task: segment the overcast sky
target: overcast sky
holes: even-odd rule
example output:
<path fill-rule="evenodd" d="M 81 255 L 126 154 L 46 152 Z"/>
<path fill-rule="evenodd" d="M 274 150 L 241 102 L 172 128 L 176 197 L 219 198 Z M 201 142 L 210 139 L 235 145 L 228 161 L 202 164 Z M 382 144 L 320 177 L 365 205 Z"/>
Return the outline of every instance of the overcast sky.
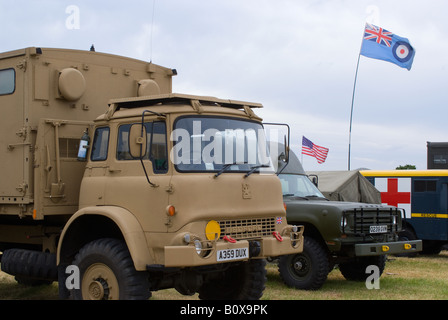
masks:
<path fill-rule="evenodd" d="M 426 169 L 426 141 L 447 141 L 448 51 L 448 2 L 444 0 L 416 1 L 385 1 L 339 0 L 332 1 L 272 0 L 192 0 L 64 1 L 58 0 L 26 1 L 20 0 L 10 1 L 0 0 L 1 52 L 32 46 L 83 49 L 88 50 L 93 43 L 97 51 L 127 56 L 153 62 L 179 71 L 173 82 L 173 92 L 214 96 L 262 103 L 265 107 L 257 113 L 267 122 L 285 122 L 290 125 L 293 150 L 300 155 L 302 135 L 315 143 L 330 149 L 326 162 L 320 165 L 313 157 L 303 156 L 305 170 L 347 170 L 350 110 L 356 66 L 366 20 L 409 40 L 417 52 L 410 72 L 391 63 L 361 56 L 355 94 L 351 148 L 351 168 L 392 169 L 399 165 L 414 164 L 419 169 Z"/>

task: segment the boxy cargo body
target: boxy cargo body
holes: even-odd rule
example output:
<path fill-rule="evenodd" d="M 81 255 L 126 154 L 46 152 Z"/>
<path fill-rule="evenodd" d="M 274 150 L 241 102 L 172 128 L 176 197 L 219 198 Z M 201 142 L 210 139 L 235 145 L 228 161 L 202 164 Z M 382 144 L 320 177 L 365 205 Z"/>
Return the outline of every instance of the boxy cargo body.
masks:
<path fill-rule="evenodd" d="M 61 297 L 71 296 L 76 299 L 147 299 L 152 291 L 173 287 L 183 294 L 199 292 L 202 299 L 254 299 L 262 297 L 265 279 L 264 258 L 301 252 L 303 248 L 303 227 L 287 225 L 280 184 L 276 175 L 259 172 L 267 165 L 259 162 L 259 157 L 250 158 L 248 153 L 267 150 L 250 149 L 251 143 L 265 139 L 261 121 L 252 110 L 261 104 L 177 94 L 172 94 L 171 79 L 175 71 L 146 62 L 99 53 L 56 49 L 28 48 L 0 55 L 0 102 L 5 110 L 1 128 L 0 147 L 6 150 L 1 155 L 0 249 L 3 253 L 1 264 L 2 270 L 15 276 L 20 283 L 36 283 L 58 280 Z"/>
<path fill-rule="evenodd" d="M 171 92 L 173 71 L 153 64 L 127 58 L 94 52 L 70 50 L 38 48 L 28 48 L 0 54 L 0 103 L 2 107 L 0 146 L 0 177 L 0 214 L 22 217 L 31 216 L 39 220 L 50 215 L 72 214 L 77 210 L 78 202 L 79 188 L 85 163 L 77 161 L 78 145 L 82 132 L 91 127 L 95 118 L 106 111 L 109 99 L 136 96 L 143 90 L 149 78 L 155 89 L 147 94 Z"/>

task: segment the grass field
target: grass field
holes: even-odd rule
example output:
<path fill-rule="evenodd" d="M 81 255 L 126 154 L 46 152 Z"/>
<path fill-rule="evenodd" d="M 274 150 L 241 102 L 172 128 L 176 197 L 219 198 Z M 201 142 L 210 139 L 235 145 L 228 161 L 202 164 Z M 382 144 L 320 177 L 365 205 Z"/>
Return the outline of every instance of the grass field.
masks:
<path fill-rule="evenodd" d="M 288 288 L 282 283 L 275 264 L 268 264 L 267 269 L 268 280 L 262 300 L 448 300 L 448 251 L 442 251 L 440 255 L 430 256 L 420 256 L 412 258 L 394 257 L 389 257 L 383 274 L 380 280 L 380 288 L 368 290 L 363 282 L 346 281 L 336 268 L 330 273 L 327 281 L 319 291 L 303 291 Z M 56 282 L 48 286 L 28 287 L 17 284 L 14 278 L 4 273 L 0 273 L 0 300 L 58 300 L 58 290 Z M 173 289 L 153 292 L 152 300 L 198 300 L 197 295 L 191 296 L 183 296 Z"/>

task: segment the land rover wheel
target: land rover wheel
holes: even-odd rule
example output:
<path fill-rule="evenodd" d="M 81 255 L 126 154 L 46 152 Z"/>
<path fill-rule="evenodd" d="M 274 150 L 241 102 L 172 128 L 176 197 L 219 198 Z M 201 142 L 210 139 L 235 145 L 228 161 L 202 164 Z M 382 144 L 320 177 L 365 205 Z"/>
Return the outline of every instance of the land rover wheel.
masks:
<path fill-rule="evenodd" d="M 257 300 L 262 297 L 266 281 L 266 261 L 263 259 L 255 259 L 235 265 L 229 268 L 218 276 L 210 278 L 199 290 L 199 298 L 206 300 Z"/>
<path fill-rule="evenodd" d="M 84 246 L 79 252 L 75 258 L 73 264 L 79 268 L 80 274 L 79 289 L 72 289 L 72 297 L 77 300 L 141 300 L 148 299 L 151 295 L 148 281 L 146 273 L 136 271 L 125 242 L 115 239 L 100 239 L 91 242 Z"/>
<path fill-rule="evenodd" d="M 370 274 L 366 273 L 366 268 L 370 265 L 376 265 L 379 270 L 379 276 L 381 276 L 384 270 L 386 261 L 386 255 L 378 255 L 380 256 L 358 257 L 353 261 L 345 263 L 339 265 L 339 268 L 342 274 L 347 280 L 358 281 L 365 281 Z"/>
<path fill-rule="evenodd" d="M 328 255 L 324 247 L 311 237 L 305 237 L 303 252 L 299 254 L 280 256 L 279 263 L 279 273 L 284 283 L 290 287 L 305 290 L 316 290 L 320 289 L 327 278 L 329 271 L 329 266 Z"/>

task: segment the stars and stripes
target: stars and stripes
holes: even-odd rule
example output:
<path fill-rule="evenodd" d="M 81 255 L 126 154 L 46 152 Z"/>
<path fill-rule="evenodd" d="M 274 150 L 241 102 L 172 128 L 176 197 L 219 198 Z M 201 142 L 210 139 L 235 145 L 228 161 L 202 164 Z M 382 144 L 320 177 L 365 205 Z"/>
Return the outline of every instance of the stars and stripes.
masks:
<path fill-rule="evenodd" d="M 376 25 L 366 24 L 364 38 L 364 40 L 370 40 L 375 42 L 379 44 L 386 45 L 387 47 L 391 47 L 391 45 L 393 33 L 386 30 L 380 27 L 374 26 Z"/>
<path fill-rule="evenodd" d="M 329 150 L 329 149 L 315 144 L 305 137 L 303 135 L 302 142 L 302 154 L 308 155 L 316 158 L 316 159 L 318 163 L 322 163 L 326 160 Z"/>

